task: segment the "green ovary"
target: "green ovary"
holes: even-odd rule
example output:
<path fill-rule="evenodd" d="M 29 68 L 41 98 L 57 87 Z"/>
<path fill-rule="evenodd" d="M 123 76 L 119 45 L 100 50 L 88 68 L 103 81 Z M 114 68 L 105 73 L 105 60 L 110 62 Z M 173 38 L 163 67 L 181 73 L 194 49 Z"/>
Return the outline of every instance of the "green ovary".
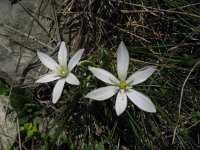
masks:
<path fill-rule="evenodd" d="M 126 83 L 123 81 L 121 81 L 118 85 L 120 89 L 125 89 L 126 87 Z"/>
<path fill-rule="evenodd" d="M 68 70 L 62 67 L 58 69 L 58 74 L 62 76 L 66 76 L 68 74 Z"/>

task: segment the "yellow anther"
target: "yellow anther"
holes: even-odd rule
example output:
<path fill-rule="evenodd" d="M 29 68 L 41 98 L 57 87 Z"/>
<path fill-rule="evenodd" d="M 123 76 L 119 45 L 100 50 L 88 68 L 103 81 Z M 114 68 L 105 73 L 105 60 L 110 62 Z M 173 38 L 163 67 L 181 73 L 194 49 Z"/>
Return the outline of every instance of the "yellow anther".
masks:
<path fill-rule="evenodd" d="M 58 74 L 60 74 L 62 76 L 66 76 L 68 71 L 64 68 L 62 67 L 58 69 Z"/>
<path fill-rule="evenodd" d="M 126 83 L 123 81 L 121 81 L 118 86 L 119 86 L 120 89 L 125 89 L 126 87 Z"/>

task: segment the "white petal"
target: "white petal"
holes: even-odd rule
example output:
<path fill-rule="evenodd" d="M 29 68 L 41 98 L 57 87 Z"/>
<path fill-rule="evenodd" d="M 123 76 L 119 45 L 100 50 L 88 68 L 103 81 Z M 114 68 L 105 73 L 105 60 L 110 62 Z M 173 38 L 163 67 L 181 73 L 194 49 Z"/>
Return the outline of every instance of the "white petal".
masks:
<path fill-rule="evenodd" d="M 76 52 L 76 53 L 70 60 L 68 64 L 68 68 L 70 72 L 73 68 L 74 68 L 81 58 L 81 57 L 83 53 L 84 49 L 80 49 L 80 50 Z"/>
<path fill-rule="evenodd" d="M 58 54 L 58 61 L 61 66 L 65 68 L 67 67 L 67 51 L 66 46 L 64 41 L 62 41 L 60 45 L 60 48 Z"/>
<path fill-rule="evenodd" d="M 113 85 L 118 85 L 119 84 L 119 80 L 113 75 L 109 72 L 103 69 L 91 67 L 88 67 L 89 70 L 99 79 L 106 83 Z"/>
<path fill-rule="evenodd" d="M 139 108 L 147 112 L 156 112 L 156 109 L 154 105 L 150 99 L 146 96 L 139 92 L 132 89 L 130 89 L 126 91 L 126 93 L 129 99 Z"/>
<path fill-rule="evenodd" d="M 119 46 L 117 52 L 117 66 L 118 76 L 121 81 L 124 81 L 126 79 L 127 75 L 128 68 L 129 64 L 129 54 L 127 49 L 123 42 L 124 41 L 122 41 Z"/>
<path fill-rule="evenodd" d="M 66 79 L 66 82 L 73 85 L 79 85 L 80 83 L 76 76 L 72 73 L 69 73 Z"/>
<path fill-rule="evenodd" d="M 47 74 L 42 76 L 37 80 L 34 82 L 39 83 L 44 83 L 53 81 L 58 79 L 61 77 L 59 75 L 55 73 L 50 73 L 52 74 Z"/>
<path fill-rule="evenodd" d="M 58 101 L 60 97 L 64 87 L 65 82 L 65 78 L 63 79 L 58 80 L 53 90 L 53 93 L 52 100 L 54 104 Z"/>
<path fill-rule="evenodd" d="M 127 106 L 127 97 L 125 93 L 124 94 L 124 90 L 120 90 L 117 95 L 115 106 L 115 111 L 116 109 L 117 116 L 121 115 L 125 110 Z"/>
<path fill-rule="evenodd" d="M 114 86 L 106 86 L 108 87 L 104 87 L 96 89 L 92 91 L 85 96 L 86 98 L 90 98 L 95 100 L 99 100 L 100 101 L 105 100 L 111 97 L 118 92 L 117 88 Z"/>
<path fill-rule="evenodd" d="M 41 52 L 38 52 L 37 50 L 37 54 L 42 63 L 47 67 L 52 70 L 55 71 L 60 67 L 56 61 L 54 60 L 49 56 Z"/>
<path fill-rule="evenodd" d="M 143 82 L 150 77 L 157 68 L 156 66 L 149 66 L 145 67 L 141 69 L 140 69 L 133 74 L 128 78 L 126 82 L 127 82 L 128 85 L 135 85 Z"/>

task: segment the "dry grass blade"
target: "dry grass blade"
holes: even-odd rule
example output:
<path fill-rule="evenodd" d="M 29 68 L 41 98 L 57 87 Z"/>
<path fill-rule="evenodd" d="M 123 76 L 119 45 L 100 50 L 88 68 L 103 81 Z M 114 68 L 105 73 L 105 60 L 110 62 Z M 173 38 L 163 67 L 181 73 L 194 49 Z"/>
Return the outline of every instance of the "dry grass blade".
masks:
<path fill-rule="evenodd" d="M 181 118 L 181 112 L 182 102 L 184 90 L 184 88 L 186 84 L 186 83 L 188 80 L 191 74 L 198 65 L 200 62 L 199 60 L 193 67 L 188 74 L 186 78 L 183 83 L 180 96 L 178 110 L 178 114 L 175 128 L 173 132 L 172 144 L 174 144 L 176 135 L 176 132 L 178 128 Z"/>

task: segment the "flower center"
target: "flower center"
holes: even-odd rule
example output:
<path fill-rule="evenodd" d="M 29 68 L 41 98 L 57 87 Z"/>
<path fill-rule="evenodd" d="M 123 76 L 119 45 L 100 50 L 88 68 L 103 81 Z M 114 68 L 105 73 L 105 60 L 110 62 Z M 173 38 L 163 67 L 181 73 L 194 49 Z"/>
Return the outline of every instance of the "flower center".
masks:
<path fill-rule="evenodd" d="M 62 76 L 66 76 L 68 74 L 68 70 L 63 67 L 60 67 L 58 70 L 58 74 Z"/>
<path fill-rule="evenodd" d="M 126 87 L 126 83 L 124 81 L 120 81 L 120 83 L 118 85 L 120 89 L 125 89 Z"/>

